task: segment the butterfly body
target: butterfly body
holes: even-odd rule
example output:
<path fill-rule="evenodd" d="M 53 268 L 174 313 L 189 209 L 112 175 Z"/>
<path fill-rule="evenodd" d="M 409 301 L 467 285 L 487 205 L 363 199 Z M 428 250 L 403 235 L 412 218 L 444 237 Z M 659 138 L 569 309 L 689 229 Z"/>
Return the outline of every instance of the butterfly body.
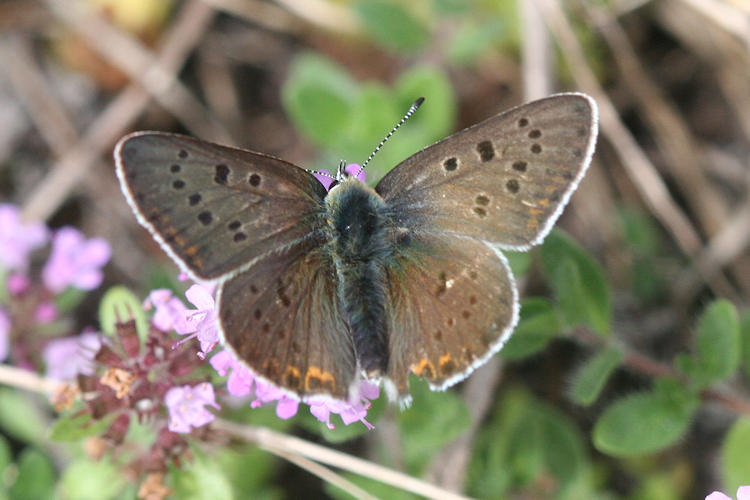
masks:
<path fill-rule="evenodd" d="M 114 151 L 121 188 L 137 217 L 175 262 L 195 280 L 217 282 L 218 325 L 224 345 L 256 375 L 286 390 L 293 397 L 325 396 L 337 399 L 353 398 L 361 377 L 383 381 L 391 399 L 407 400 L 409 374 L 425 378 L 433 390 L 442 390 L 462 380 L 501 348 L 518 322 L 518 294 L 510 267 L 500 250 L 524 250 L 542 242 L 582 178 L 591 160 L 597 135 L 596 102 L 582 94 L 559 94 L 508 110 L 423 149 L 393 168 L 373 189 L 353 178 L 344 179 L 329 192 L 309 173 L 285 161 L 257 153 L 220 146 L 184 136 L 154 132 L 138 132 L 121 139 Z"/>

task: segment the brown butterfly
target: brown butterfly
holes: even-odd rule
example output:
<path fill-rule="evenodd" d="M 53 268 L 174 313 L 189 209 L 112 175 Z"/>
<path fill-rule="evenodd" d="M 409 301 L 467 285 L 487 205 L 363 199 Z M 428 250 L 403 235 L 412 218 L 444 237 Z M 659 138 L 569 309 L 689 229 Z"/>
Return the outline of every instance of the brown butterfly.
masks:
<path fill-rule="evenodd" d="M 355 178 L 339 175 L 339 181 L 328 192 L 312 174 L 288 162 L 258 153 L 221 146 L 184 136 L 154 132 L 137 132 L 121 139 L 114 154 L 121 187 L 138 219 L 185 272 L 198 281 L 218 281 L 217 308 L 223 343 L 254 373 L 298 397 L 324 395 L 339 399 L 352 398 L 362 378 L 383 382 L 390 398 L 408 401 L 408 373 L 425 378 L 433 390 L 442 390 L 460 381 L 500 349 L 509 338 L 518 320 L 518 292 L 503 250 L 525 250 L 542 242 L 584 175 L 593 154 L 597 133 L 597 106 L 586 94 L 558 94 L 514 108 L 431 145 L 397 165 L 372 189 Z"/>

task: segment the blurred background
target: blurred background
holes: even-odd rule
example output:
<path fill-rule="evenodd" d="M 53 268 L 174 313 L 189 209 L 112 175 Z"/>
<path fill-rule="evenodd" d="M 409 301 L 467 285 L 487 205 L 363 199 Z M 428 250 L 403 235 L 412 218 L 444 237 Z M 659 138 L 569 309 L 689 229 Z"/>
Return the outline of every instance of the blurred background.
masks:
<path fill-rule="evenodd" d="M 49 0 L 3 1 L 0 8 L 0 201 L 19 205 L 25 217 L 56 227 L 71 225 L 110 242 L 113 256 L 105 271 L 105 286 L 124 284 L 142 298 L 154 287 L 186 288 L 176 280 L 176 269 L 137 222 L 122 197 L 114 172 L 111 149 L 122 134 L 141 129 L 173 131 L 277 156 L 306 168 L 334 170 L 341 159 L 361 163 L 419 95 L 427 98 L 423 106 L 376 157 L 367 172 L 371 184 L 405 157 L 460 129 L 520 103 L 562 91 L 586 92 L 600 104 L 600 137 L 592 165 L 559 223 L 561 228 L 541 250 L 511 257 L 524 297 L 522 322 L 509 348 L 452 391 L 434 395 L 415 382 L 415 405 L 404 414 L 379 402 L 372 432 L 338 425 L 335 432 L 300 417 L 284 423 L 283 430 L 423 478 L 446 489 L 481 498 L 702 498 L 716 488 L 732 496 L 739 484 L 750 484 L 750 315 L 750 3 L 744 0 L 418 0 L 406 3 L 387 0 Z M 205 441 L 201 446 L 222 470 L 195 475 L 192 481 L 225 481 L 228 498 L 350 498 L 338 488 L 252 446 L 210 448 Z M 66 480 L 70 462 L 48 459 L 57 443 L 25 441 L 4 424 L 15 458 L 26 448 L 37 447 L 53 483 Z M 97 293 L 78 307 L 71 330 L 97 324 Z M 346 475 L 376 496 L 413 497 L 369 479 Z M 260 410 L 243 413 L 239 421 L 282 426 Z M 20 467 L 11 456 L 8 471 Z"/>

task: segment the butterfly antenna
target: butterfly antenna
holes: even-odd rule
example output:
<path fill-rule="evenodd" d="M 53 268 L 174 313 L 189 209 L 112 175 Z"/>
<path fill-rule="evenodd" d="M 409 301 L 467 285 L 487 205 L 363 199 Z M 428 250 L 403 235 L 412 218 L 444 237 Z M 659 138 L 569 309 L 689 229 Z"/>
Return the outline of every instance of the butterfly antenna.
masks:
<path fill-rule="evenodd" d="M 403 117 L 383 139 L 360 167 L 354 176 L 357 177 L 365 168 L 375 155 L 383 146 L 392 135 L 414 114 L 424 101 L 424 97 L 419 97 L 410 107 L 409 109 Z"/>

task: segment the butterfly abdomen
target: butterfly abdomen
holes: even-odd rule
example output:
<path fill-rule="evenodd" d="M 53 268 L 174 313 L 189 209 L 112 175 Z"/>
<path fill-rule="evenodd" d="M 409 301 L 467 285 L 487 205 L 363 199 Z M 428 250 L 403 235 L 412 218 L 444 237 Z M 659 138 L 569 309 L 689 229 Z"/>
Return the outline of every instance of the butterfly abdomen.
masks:
<path fill-rule="evenodd" d="M 338 283 L 338 295 L 346 314 L 361 369 L 373 376 L 386 373 L 388 365 L 388 337 L 385 307 L 386 303 L 385 266 L 390 256 L 390 248 L 384 202 L 373 190 L 355 179 L 342 182 L 331 191 L 326 199 L 327 221 L 332 234 L 330 247 L 337 273 Z"/>

